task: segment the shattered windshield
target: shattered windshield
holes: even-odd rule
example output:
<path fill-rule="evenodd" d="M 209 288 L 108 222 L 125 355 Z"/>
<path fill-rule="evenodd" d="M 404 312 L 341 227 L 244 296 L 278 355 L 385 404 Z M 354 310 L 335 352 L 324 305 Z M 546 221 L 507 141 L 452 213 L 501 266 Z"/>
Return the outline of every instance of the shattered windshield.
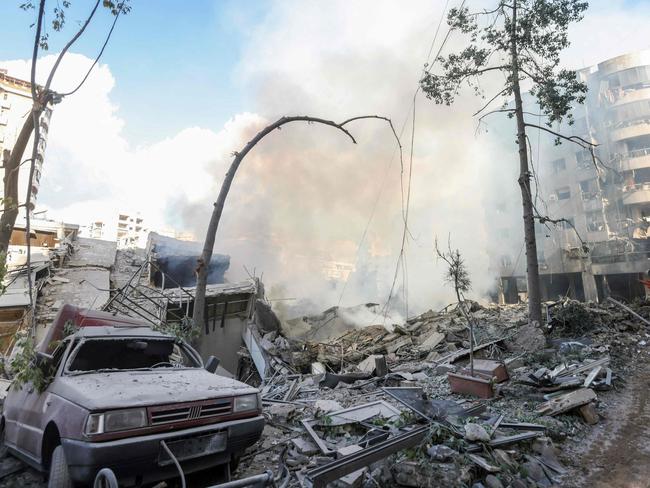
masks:
<path fill-rule="evenodd" d="M 68 362 L 67 371 L 71 373 L 77 373 L 116 370 L 135 370 L 159 368 L 188 368 L 201 367 L 198 363 L 184 347 L 173 340 L 153 340 L 149 338 L 131 338 L 127 339 L 94 339 L 81 341 L 73 351 Z"/>

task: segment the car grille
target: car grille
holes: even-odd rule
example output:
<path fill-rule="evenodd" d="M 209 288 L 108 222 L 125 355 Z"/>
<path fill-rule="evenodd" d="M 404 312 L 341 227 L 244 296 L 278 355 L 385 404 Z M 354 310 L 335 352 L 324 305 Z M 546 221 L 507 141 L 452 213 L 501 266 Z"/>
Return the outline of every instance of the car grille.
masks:
<path fill-rule="evenodd" d="M 230 414 L 232 409 L 232 404 L 231 399 L 222 399 L 210 402 L 206 402 L 194 404 L 184 404 L 177 406 L 154 407 L 149 409 L 150 423 L 152 426 L 172 423 L 182 422 L 200 419 L 220 416 Z"/>

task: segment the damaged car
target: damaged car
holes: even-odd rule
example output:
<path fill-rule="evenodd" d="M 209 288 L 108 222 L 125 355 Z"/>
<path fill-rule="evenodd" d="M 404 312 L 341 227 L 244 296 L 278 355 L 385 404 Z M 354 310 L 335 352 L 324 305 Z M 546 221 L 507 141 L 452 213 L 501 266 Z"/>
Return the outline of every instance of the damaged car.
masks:
<path fill-rule="evenodd" d="M 38 352 L 38 367 L 51 372 L 51 382 L 40 392 L 30 384 L 12 384 L 5 400 L 1 423 L 4 442 L 9 452 L 34 467 L 49 474 L 49 486 L 55 488 L 91 484 L 101 468 L 110 468 L 115 474 L 121 486 L 136 486 L 178 476 L 178 462 L 184 473 L 220 468 L 235 464 L 242 452 L 260 438 L 264 426 L 259 391 L 239 381 L 215 374 L 218 361 L 211 356 L 204 367 L 199 354 L 186 342 L 172 335 L 157 331 L 134 319 L 105 312 L 85 310 L 66 305 L 60 312 Z M 70 330 L 70 324 L 74 325 L 74 332 L 64 338 L 63 329 Z"/>

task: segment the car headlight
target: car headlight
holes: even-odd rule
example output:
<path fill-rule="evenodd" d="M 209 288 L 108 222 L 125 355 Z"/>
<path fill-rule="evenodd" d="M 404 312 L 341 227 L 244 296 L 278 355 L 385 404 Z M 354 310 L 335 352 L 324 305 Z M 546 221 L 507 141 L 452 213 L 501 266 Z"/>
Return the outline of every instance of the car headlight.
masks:
<path fill-rule="evenodd" d="M 252 394 L 248 395 L 239 396 L 234 398 L 233 413 L 255 410 L 259 409 L 258 394 Z"/>
<path fill-rule="evenodd" d="M 147 413 L 145 408 L 135 408 L 137 409 L 116 410 L 103 413 L 91 414 L 89 415 L 86 423 L 85 432 L 87 435 L 91 435 L 128 430 L 147 426 Z"/>

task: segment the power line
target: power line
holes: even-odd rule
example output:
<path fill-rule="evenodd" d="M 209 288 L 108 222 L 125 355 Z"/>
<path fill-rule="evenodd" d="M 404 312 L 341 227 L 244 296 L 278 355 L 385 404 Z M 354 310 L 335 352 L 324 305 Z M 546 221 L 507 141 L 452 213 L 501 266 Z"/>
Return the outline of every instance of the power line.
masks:
<path fill-rule="evenodd" d="M 412 166 L 414 145 L 415 125 L 415 109 L 417 97 L 421 88 L 419 83 L 414 93 L 412 103 L 412 112 L 413 116 L 412 123 L 411 145 L 409 169 L 409 178 L 408 183 L 406 209 L 401 209 L 404 216 L 404 227 L 402 239 L 402 244 L 395 268 L 395 271 L 388 298 L 383 308 L 384 324 L 385 322 L 397 279 L 400 266 L 404 269 L 406 268 L 405 263 L 406 258 L 405 254 L 405 250 L 408 227 L 408 217 L 410 205 L 410 197 L 412 177 Z M 423 71 L 424 72 L 435 64 L 446 44 L 453 29 L 449 28 L 434 58 L 429 66 L 429 57 Z M 449 2 L 447 2 L 441 16 L 441 22 L 439 22 L 432 45 L 435 43 L 445 12 Z M 403 286 L 408 289 L 407 281 L 409 277 L 405 273 Z M 406 297 L 405 302 L 407 316 L 408 314 L 408 298 Z M 463 7 L 466 0 L 462 0 L 459 8 Z M 429 56 L 432 51 L 430 48 Z"/>

